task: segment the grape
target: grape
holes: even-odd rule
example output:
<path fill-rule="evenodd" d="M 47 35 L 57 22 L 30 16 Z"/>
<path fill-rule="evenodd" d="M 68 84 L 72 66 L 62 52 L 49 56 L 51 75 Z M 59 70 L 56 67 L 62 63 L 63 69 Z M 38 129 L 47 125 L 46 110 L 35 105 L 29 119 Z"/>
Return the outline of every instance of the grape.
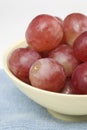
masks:
<path fill-rule="evenodd" d="M 35 87 L 46 90 L 55 92 L 59 92 L 63 87 L 65 82 L 66 77 L 63 67 L 54 60 L 51 58 L 43 58 L 38 60 L 31 66 L 29 74 L 31 84 Z"/>
<path fill-rule="evenodd" d="M 31 66 L 36 60 L 41 58 L 41 57 L 38 53 L 37 51 L 36 53 L 36 51 L 29 48 L 18 48 L 14 50 L 10 55 L 8 60 L 8 64 L 9 68 L 13 74 L 21 80 L 25 82 L 25 83 L 29 83 L 29 70 Z"/>
<path fill-rule="evenodd" d="M 63 25 L 63 21 L 60 17 L 56 17 L 57 21 L 61 24 L 62 27 Z"/>
<path fill-rule="evenodd" d="M 30 84 L 34 87 L 45 90 L 49 91 L 62 93 L 67 94 L 87 94 L 87 16 L 83 14 L 79 13 L 72 13 L 68 15 L 67 15 L 63 21 L 60 17 L 59 17 L 46 14 L 41 14 L 32 19 L 32 20 L 28 26 L 25 33 L 25 39 L 26 41 L 28 46 L 24 48 L 18 48 L 14 50 L 13 51 L 9 56 L 8 61 L 8 66 L 11 72 L 19 79 L 24 82 L 28 84 Z"/>
<path fill-rule="evenodd" d="M 78 13 L 74 13 L 67 15 L 64 20 L 64 35 L 66 43 L 70 45 L 72 47 L 76 38 L 82 33 L 82 32 L 87 31 L 87 18 L 84 14 Z"/>
<path fill-rule="evenodd" d="M 61 93 L 68 94 L 74 94 L 74 92 L 73 87 L 71 82 L 71 78 L 67 78 L 66 82 L 65 83 L 64 87 L 61 92 Z"/>
<path fill-rule="evenodd" d="M 80 60 L 84 62 L 87 61 L 87 31 L 85 32 L 84 32 L 78 37 L 77 38 L 74 43 L 73 50 L 74 48 L 74 53 L 78 60 Z"/>
<path fill-rule="evenodd" d="M 56 18 L 50 15 L 45 14 L 41 14 L 41 15 L 36 16 L 30 23 L 28 27 L 27 28 L 25 35 L 26 40 L 29 45 L 37 51 L 40 52 L 48 51 L 51 50 L 59 45 L 63 37 L 63 28 L 60 24 Z"/>
<path fill-rule="evenodd" d="M 73 87 L 74 90 L 76 94 L 87 94 L 87 62 L 85 62 L 81 64 L 77 66 L 77 67 L 74 71 L 72 75 L 72 79 L 71 79 Z"/>
<path fill-rule="evenodd" d="M 48 57 L 49 51 L 45 51 L 47 52 L 40 52 L 41 57 L 44 58 Z"/>
<path fill-rule="evenodd" d="M 71 75 L 73 71 L 79 63 L 77 59 L 76 59 L 74 55 L 73 50 L 74 49 L 70 48 L 71 47 L 65 44 L 61 44 L 60 46 L 50 52 L 49 53 L 49 57 L 54 59 L 64 67 L 66 74 L 68 77 L 71 76 Z"/>
<path fill-rule="evenodd" d="M 63 29 L 63 21 L 60 17 L 56 17 L 58 22 L 59 22 Z M 63 43 L 67 43 L 65 41 L 64 34 L 61 42 L 61 45 Z"/>

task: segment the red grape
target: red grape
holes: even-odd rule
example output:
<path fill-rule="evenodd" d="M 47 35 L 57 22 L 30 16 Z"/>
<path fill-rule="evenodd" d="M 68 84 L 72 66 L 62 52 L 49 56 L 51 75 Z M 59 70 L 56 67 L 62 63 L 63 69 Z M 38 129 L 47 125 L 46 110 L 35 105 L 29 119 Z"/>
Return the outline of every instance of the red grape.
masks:
<path fill-rule="evenodd" d="M 8 61 L 8 65 L 9 69 L 17 78 L 26 83 L 30 84 L 34 87 L 54 92 L 58 92 L 66 94 L 87 94 L 87 16 L 83 14 L 79 13 L 72 13 L 68 15 L 67 15 L 63 21 L 60 17 L 59 17 L 46 14 L 41 14 L 32 19 L 32 20 L 28 26 L 25 33 L 25 38 L 28 46 L 24 48 L 18 48 L 12 51 L 12 52 L 9 56 Z"/>
<path fill-rule="evenodd" d="M 60 17 L 56 17 L 57 21 L 61 24 L 62 27 L 63 25 L 63 21 Z"/>
<path fill-rule="evenodd" d="M 85 32 L 84 32 L 78 37 L 77 38 L 74 43 L 74 46 L 73 47 L 75 55 L 77 58 L 78 59 L 84 62 L 87 61 L 87 31 Z"/>
<path fill-rule="evenodd" d="M 71 46 L 73 46 L 75 40 L 82 32 L 87 31 L 87 16 L 83 15 L 85 14 L 77 13 L 74 13 L 67 15 L 65 19 L 64 20 L 64 35 L 66 43 L 67 43 Z"/>
<path fill-rule="evenodd" d="M 59 92 L 63 87 L 65 82 L 66 77 L 65 74 L 63 67 L 54 60 L 51 58 L 43 58 L 38 60 L 31 66 L 29 75 L 31 84 L 36 87 L 42 89 L 55 92 Z"/>
<path fill-rule="evenodd" d="M 73 50 L 74 49 L 70 48 L 71 47 L 65 44 L 61 44 L 61 45 L 53 50 L 49 53 L 49 57 L 54 59 L 59 63 L 62 65 L 63 65 L 64 68 L 67 76 L 71 76 L 72 73 L 74 69 L 75 69 L 79 62 L 78 61 L 75 57 L 73 51 Z"/>
<path fill-rule="evenodd" d="M 61 92 L 61 93 L 68 94 L 74 94 L 74 92 L 73 87 L 71 82 L 71 78 L 67 78 L 66 82 L 65 83 L 64 87 Z"/>
<path fill-rule="evenodd" d="M 44 58 L 48 57 L 49 51 L 45 51 L 47 52 L 40 52 L 41 57 Z"/>
<path fill-rule="evenodd" d="M 56 17 L 58 22 L 61 24 L 62 28 L 64 28 L 63 25 L 63 21 L 60 17 Z M 67 43 L 65 41 L 64 34 L 61 42 L 61 45 L 63 43 Z"/>
<path fill-rule="evenodd" d="M 63 29 L 62 27 L 56 18 L 50 15 L 44 14 L 40 15 L 39 15 L 34 18 L 30 23 L 26 31 L 25 36 L 27 42 L 31 47 L 40 52 L 48 51 L 54 48 L 59 45 L 63 37 Z"/>
<path fill-rule="evenodd" d="M 36 60 L 41 58 L 41 57 L 38 53 L 37 51 L 36 53 L 36 51 L 29 48 L 18 48 L 14 50 L 10 55 L 9 59 L 8 60 L 8 64 L 9 68 L 13 74 L 21 80 L 25 82 L 25 83 L 29 83 L 29 70 L 31 66 Z"/>
<path fill-rule="evenodd" d="M 84 63 L 83 63 L 79 65 L 78 66 L 74 71 L 72 75 L 72 82 L 73 88 L 75 92 L 75 93 L 80 94 L 87 94 L 87 62 L 86 62 Z"/>

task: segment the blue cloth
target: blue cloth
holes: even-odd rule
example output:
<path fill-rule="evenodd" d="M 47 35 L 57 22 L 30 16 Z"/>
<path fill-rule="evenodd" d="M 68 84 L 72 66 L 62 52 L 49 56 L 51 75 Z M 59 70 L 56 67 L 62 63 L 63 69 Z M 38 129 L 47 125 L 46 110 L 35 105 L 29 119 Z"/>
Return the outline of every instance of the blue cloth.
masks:
<path fill-rule="evenodd" d="M 0 70 L 0 130 L 87 130 L 87 123 L 85 122 L 73 123 L 69 122 L 65 122 L 57 119 L 53 117 L 48 113 L 46 109 L 42 107 L 30 99 L 21 92 L 19 90 L 12 82 L 7 75 L 3 70 Z"/>

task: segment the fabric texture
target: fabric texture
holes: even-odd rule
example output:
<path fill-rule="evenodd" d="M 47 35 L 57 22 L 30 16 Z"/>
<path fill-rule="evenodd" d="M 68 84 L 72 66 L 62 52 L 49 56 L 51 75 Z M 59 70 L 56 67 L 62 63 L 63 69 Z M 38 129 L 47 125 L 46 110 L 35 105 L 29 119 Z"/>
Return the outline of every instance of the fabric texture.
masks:
<path fill-rule="evenodd" d="M 26 96 L 17 88 L 16 87 L 4 71 L 2 68 L 0 71 L 0 130 L 87 130 L 87 123 L 85 122 L 77 122 L 79 123 L 71 122 L 65 122 L 55 118 L 50 115 L 45 108 L 39 105 Z"/>

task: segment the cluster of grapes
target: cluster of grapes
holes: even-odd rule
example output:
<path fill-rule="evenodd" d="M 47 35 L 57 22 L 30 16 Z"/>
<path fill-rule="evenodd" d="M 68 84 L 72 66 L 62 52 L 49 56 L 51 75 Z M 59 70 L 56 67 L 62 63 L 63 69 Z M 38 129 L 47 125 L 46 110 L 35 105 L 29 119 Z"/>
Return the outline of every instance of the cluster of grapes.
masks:
<path fill-rule="evenodd" d="M 84 14 L 78 13 L 74 13 L 67 15 L 63 21 L 60 17 L 57 17 L 46 14 L 42 14 L 37 16 L 30 22 L 25 34 L 26 41 L 28 46 L 24 48 L 18 48 L 13 51 L 10 55 L 9 59 L 8 60 L 8 64 L 9 68 L 14 75 L 21 80 L 26 83 L 30 84 L 35 87 L 46 90 L 54 92 L 57 92 L 71 94 L 87 94 L 87 18 Z"/>

